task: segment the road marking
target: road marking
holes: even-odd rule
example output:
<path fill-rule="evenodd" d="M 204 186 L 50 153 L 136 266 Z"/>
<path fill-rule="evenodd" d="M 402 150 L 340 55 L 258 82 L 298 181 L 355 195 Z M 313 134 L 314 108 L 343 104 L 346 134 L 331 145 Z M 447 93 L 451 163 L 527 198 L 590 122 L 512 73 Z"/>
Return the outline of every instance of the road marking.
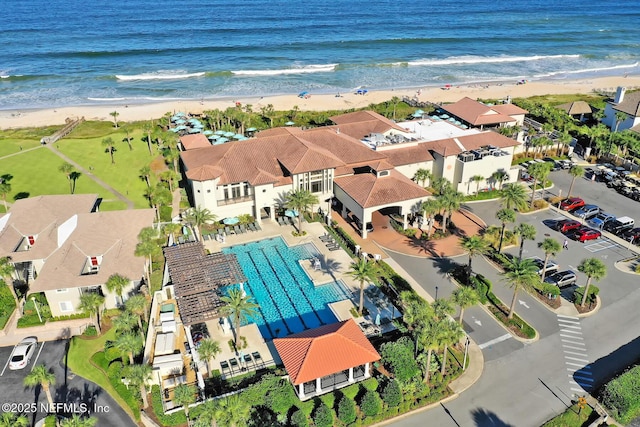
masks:
<path fill-rule="evenodd" d="M 32 371 L 36 365 L 36 363 L 46 343 L 47 342 L 43 342 L 37 355 L 33 362 L 31 370 Z"/>
<path fill-rule="evenodd" d="M 565 357 L 566 359 L 579 361 L 581 362 L 588 363 L 590 362 L 586 359 L 582 359 L 574 357 L 566 356 Z"/>
<path fill-rule="evenodd" d="M 574 368 L 566 368 L 567 370 L 571 372 L 575 372 L 579 370 L 580 369 Z"/>
<path fill-rule="evenodd" d="M 504 335 L 499 337 L 479 345 L 479 349 L 483 349 L 494 344 L 496 344 L 506 340 L 512 337 L 511 334 L 506 334 Z"/>
<path fill-rule="evenodd" d="M 581 329 L 581 326 L 579 325 L 565 324 L 561 323 L 560 325 L 562 328 L 566 328 Z"/>
<path fill-rule="evenodd" d="M 574 391 L 579 393 L 583 393 L 587 390 L 581 389 L 572 388 L 569 390 Z"/>
<path fill-rule="evenodd" d="M 570 335 L 560 334 L 561 337 L 574 339 L 578 340 L 582 340 L 582 338 L 578 336 Z"/>
<path fill-rule="evenodd" d="M 523 306 L 528 309 L 530 308 L 525 301 L 519 300 L 519 304 Z"/>
<path fill-rule="evenodd" d="M 570 316 L 558 314 L 557 316 L 559 321 L 565 321 L 562 319 L 567 319 L 577 321 L 578 324 L 580 319 L 580 318 L 574 316 Z"/>
<path fill-rule="evenodd" d="M 563 339 L 562 342 L 574 344 L 579 345 L 584 345 L 583 343 L 579 342 L 572 341 Z"/>
<path fill-rule="evenodd" d="M 577 350 L 584 350 L 584 348 L 576 347 L 563 344 L 562 345 L 563 347 Z"/>
<path fill-rule="evenodd" d="M 588 357 L 585 353 L 581 353 L 569 351 L 563 351 L 565 352 L 563 353 L 576 355 L 584 357 Z"/>
<path fill-rule="evenodd" d="M 0 376 L 3 376 L 8 365 L 10 360 L 10 355 L 6 362 L 2 371 L 0 374 Z"/>
<path fill-rule="evenodd" d="M 592 378 L 584 377 L 576 375 L 569 375 L 569 377 L 572 377 L 577 379 L 582 380 L 589 382 L 594 382 L 594 379 Z"/>
<path fill-rule="evenodd" d="M 579 385 L 582 389 L 571 388 L 571 391 L 575 391 L 581 393 L 592 389 L 594 381 L 588 359 L 587 349 L 582 337 L 581 325 L 579 319 L 573 318 L 568 322 L 566 317 L 558 316 L 557 320 L 560 327 L 560 336 L 579 341 L 577 342 L 561 338 L 565 362 L 566 368 L 570 373 L 568 376 L 570 385 Z M 585 365 L 581 365 L 572 361 L 583 362 Z M 574 325 L 568 325 L 565 323 L 574 323 Z"/>
<path fill-rule="evenodd" d="M 582 335 L 582 332 L 578 330 L 562 329 L 561 328 L 561 332 L 570 333 L 581 335 Z"/>
<path fill-rule="evenodd" d="M 581 369 L 586 365 L 582 364 L 574 363 L 565 361 L 565 364 L 569 365 L 576 366 L 580 367 Z"/>

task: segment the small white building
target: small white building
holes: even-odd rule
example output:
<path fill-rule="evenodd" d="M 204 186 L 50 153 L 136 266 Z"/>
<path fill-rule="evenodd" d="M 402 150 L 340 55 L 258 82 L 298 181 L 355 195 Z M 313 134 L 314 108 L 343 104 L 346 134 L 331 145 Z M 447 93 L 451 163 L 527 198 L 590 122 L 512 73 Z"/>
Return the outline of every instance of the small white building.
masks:
<path fill-rule="evenodd" d="M 616 114 L 620 112 L 626 114 L 626 119 L 617 124 L 617 131 L 632 129 L 640 133 L 640 91 L 628 93 L 626 87 L 618 87 L 614 99 L 608 102 L 605 108 L 605 116 L 601 121 L 615 132 L 617 119 Z"/>

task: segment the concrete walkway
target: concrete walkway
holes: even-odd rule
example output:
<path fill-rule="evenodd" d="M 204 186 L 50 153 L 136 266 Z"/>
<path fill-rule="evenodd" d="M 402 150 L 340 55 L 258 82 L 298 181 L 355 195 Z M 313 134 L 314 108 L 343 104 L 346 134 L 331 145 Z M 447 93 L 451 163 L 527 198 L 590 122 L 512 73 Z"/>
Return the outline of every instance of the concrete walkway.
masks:
<path fill-rule="evenodd" d="M 124 202 L 129 210 L 134 209 L 134 203 L 121 193 L 100 179 L 67 156 L 59 151 L 53 144 L 49 144 L 45 146 L 55 154 L 65 161 L 73 165 L 77 170 L 81 172 L 102 187 L 116 196 L 120 201 Z"/>

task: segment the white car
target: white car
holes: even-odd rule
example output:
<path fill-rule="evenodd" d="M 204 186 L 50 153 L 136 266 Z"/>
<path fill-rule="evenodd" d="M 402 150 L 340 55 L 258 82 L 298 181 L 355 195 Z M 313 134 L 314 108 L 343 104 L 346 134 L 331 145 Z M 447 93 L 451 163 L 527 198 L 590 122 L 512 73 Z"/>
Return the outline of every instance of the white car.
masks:
<path fill-rule="evenodd" d="M 11 354 L 9 364 L 9 370 L 17 370 L 25 368 L 29 362 L 34 353 L 37 346 L 37 339 L 34 337 L 29 337 L 24 339 L 18 344 L 14 348 Z"/>

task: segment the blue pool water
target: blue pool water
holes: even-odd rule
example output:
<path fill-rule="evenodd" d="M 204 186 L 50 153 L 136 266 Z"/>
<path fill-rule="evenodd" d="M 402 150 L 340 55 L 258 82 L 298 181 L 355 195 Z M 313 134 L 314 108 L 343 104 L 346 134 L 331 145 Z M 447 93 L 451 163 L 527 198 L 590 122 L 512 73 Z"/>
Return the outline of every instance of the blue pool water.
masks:
<path fill-rule="evenodd" d="M 341 281 L 315 287 L 297 261 L 319 256 L 317 249 L 312 243 L 289 247 L 282 238 L 278 237 L 226 248 L 222 252 L 235 254 L 248 281 L 244 286 L 246 293 L 254 298 L 259 307 L 258 314 L 247 319 L 249 323 L 256 323 L 263 336 L 267 340 L 336 322 L 336 318 L 327 304 L 349 298 L 349 292 Z"/>

